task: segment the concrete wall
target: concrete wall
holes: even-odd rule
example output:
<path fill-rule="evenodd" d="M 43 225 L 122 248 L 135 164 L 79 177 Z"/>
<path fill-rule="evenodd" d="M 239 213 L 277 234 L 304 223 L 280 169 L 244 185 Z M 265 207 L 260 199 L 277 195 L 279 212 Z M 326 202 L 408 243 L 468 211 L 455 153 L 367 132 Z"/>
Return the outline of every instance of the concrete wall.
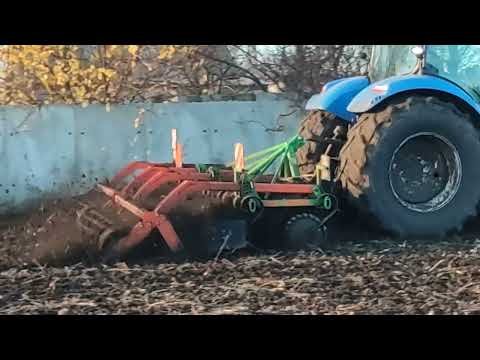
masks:
<path fill-rule="evenodd" d="M 247 153 L 257 151 L 282 141 L 295 133 L 302 114 L 298 112 L 286 117 L 278 117 L 285 113 L 291 113 L 292 109 L 287 101 L 269 96 L 252 101 L 239 101 L 196 103 L 143 104 L 113 106 L 108 112 L 105 106 L 93 105 L 86 108 L 63 106 L 51 106 L 40 109 L 9 107 L 0 109 L 0 160 L 3 166 L 0 172 L 0 214 L 17 212 L 44 199 L 82 194 L 92 188 L 95 183 L 110 177 L 129 161 L 140 160 L 163 162 L 171 160 L 170 129 L 177 128 L 180 141 L 184 144 L 185 161 L 219 163 L 230 161 L 233 156 L 233 146 L 235 142 L 243 142 Z M 283 131 L 271 131 L 278 130 L 279 123 L 284 127 Z"/>

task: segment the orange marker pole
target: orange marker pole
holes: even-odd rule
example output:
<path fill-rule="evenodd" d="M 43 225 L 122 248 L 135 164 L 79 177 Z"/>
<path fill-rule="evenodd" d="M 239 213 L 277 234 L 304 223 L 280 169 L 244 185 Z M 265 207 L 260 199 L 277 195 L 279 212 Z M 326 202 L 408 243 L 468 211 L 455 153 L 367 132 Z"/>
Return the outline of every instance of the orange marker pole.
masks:
<path fill-rule="evenodd" d="M 177 144 L 176 146 L 175 159 L 175 165 L 177 168 L 181 168 L 183 165 L 183 147 L 181 144 Z"/>
<path fill-rule="evenodd" d="M 177 153 L 177 130 L 175 129 L 171 129 L 171 139 L 172 157 L 174 164 L 176 159 Z"/>
<path fill-rule="evenodd" d="M 243 171 L 245 167 L 244 154 L 244 148 L 243 144 L 239 143 L 235 143 L 234 158 L 234 181 L 237 182 L 237 174 L 239 174 Z"/>

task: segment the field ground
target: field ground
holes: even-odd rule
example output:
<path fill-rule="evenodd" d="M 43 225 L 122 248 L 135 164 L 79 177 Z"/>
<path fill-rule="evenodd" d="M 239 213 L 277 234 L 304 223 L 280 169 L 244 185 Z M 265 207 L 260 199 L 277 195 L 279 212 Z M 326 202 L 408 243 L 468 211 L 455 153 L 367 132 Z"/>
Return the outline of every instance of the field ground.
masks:
<path fill-rule="evenodd" d="M 121 263 L 111 266 L 72 262 L 68 265 L 54 267 L 31 261 L 33 254 L 47 253 L 41 240 L 62 239 L 66 233 L 58 232 L 53 234 L 40 225 L 47 219 L 56 218 L 61 220 L 68 218 L 69 202 L 41 208 L 27 217 L 7 220 L 0 231 L 0 314 L 480 314 L 480 226 L 474 224 L 461 237 L 453 236 L 447 241 L 423 240 L 405 242 L 388 240 L 358 240 L 360 233 L 353 228 L 351 240 L 325 252 L 299 253 L 275 252 L 224 254 L 217 259 L 204 262 L 175 263 L 166 259 L 150 259 L 140 263 Z M 75 244 L 60 248 L 54 240 L 53 247 L 56 252 L 71 251 Z"/>
<path fill-rule="evenodd" d="M 480 242 L 453 240 L 447 243 L 396 243 L 385 241 L 373 241 L 367 244 L 348 244 L 327 253 L 268 254 L 232 256 L 204 263 L 194 262 L 179 264 L 159 261 L 142 264 L 117 264 L 113 266 L 90 266 L 79 264 L 59 268 L 38 266 L 5 268 L 0 274 L 0 314 L 480 314 Z"/>

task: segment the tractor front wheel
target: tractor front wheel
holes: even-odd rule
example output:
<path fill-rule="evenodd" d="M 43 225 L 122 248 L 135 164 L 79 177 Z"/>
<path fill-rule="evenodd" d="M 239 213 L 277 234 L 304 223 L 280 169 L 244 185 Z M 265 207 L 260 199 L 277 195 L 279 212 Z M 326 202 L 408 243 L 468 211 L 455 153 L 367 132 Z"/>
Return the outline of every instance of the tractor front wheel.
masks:
<path fill-rule="evenodd" d="M 396 102 L 375 112 L 363 114 L 355 126 L 350 130 L 347 142 L 340 152 L 340 163 L 337 175 L 349 198 L 360 210 L 364 210 L 386 230 L 403 237 L 420 236 L 431 236 L 440 237 L 453 230 L 460 231 L 467 220 L 477 214 L 477 206 L 480 201 L 480 167 L 478 161 L 480 154 L 480 141 L 479 134 L 472 124 L 471 115 L 460 111 L 454 104 L 431 97 L 411 97 Z"/>

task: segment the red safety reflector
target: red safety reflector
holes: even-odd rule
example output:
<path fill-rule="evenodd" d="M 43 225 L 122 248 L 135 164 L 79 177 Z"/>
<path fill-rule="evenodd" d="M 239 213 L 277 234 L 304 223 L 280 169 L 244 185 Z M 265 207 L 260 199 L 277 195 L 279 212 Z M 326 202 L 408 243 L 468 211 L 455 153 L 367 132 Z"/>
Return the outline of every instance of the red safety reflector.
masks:
<path fill-rule="evenodd" d="M 378 86 L 374 86 L 372 89 L 373 92 L 383 93 L 387 91 L 388 89 L 388 85 L 376 85 Z"/>

